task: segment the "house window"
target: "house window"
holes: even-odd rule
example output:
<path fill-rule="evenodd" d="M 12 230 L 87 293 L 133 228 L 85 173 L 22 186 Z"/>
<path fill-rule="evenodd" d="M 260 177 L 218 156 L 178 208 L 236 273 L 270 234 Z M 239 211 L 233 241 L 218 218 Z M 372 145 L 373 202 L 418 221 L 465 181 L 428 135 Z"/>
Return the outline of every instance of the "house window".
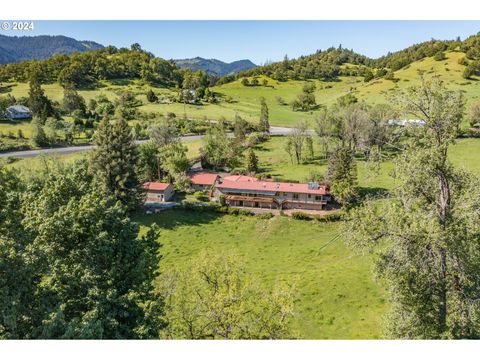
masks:
<path fill-rule="evenodd" d="M 311 198 L 311 194 L 308 194 L 308 198 Z"/>
<path fill-rule="evenodd" d="M 283 196 L 287 196 L 287 192 L 286 194 L 284 191 Z"/>
<path fill-rule="evenodd" d="M 294 193 L 293 195 L 293 199 L 298 200 L 299 197 L 297 193 Z"/>
<path fill-rule="evenodd" d="M 315 200 L 318 201 L 322 201 L 322 196 L 315 196 Z"/>

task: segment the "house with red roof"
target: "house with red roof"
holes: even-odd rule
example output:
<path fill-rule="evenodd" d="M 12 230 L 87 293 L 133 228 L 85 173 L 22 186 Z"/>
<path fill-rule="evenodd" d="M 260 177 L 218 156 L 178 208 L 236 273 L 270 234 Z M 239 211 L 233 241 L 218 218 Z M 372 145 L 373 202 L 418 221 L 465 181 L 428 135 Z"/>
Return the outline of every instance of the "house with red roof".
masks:
<path fill-rule="evenodd" d="M 153 204 L 157 204 L 172 201 L 174 194 L 174 189 L 173 185 L 169 183 L 155 182 L 147 182 L 143 184 L 143 188 L 145 192 L 145 205 Z"/>
<path fill-rule="evenodd" d="M 319 184 L 315 182 L 305 183 L 294 183 L 267 181 L 259 180 L 255 178 L 247 176 L 227 176 L 219 181 L 216 186 L 217 192 L 217 197 L 223 195 L 227 204 L 231 206 L 278 209 L 321 210 L 331 201 L 330 188 L 326 185 Z"/>
<path fill-rule="evenodd" d="M 217 182 L 219 178 L 219 174 L 215 173 L 203 172 L 196 172 L 198 173 L 193 173 L 189 176 L 191 183 L 192 188 L 196 191 L 205 191 L 212 190 Z"/>

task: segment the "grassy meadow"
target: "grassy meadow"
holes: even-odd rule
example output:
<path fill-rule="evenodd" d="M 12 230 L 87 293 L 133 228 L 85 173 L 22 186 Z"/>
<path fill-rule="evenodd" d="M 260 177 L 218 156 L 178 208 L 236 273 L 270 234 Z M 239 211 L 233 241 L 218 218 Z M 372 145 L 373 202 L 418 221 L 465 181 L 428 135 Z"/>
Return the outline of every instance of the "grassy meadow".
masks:
<path fill-rule="evenodd" d="M 343 243 L 340 238 L 326 245 L 338 232 L 338 224 L 319 224 L 282 217 L 276 217 L 269 220 L 264 220 L 254 217 L 192 212 L 180 210 L 171 210 L 154 215 L 145 215 L 137 218 L 142 225 L 150 225 L 155 222 L 162 228 L 159 240 L 162 245 L 160 271 L 185 264 L 185 260 L 203 251 L 225 251 L 235 253 L 244 263 L 248 272 L 252 273 L 261 285 L 269 288 L 276 283 L 285 282 L 296 285 L 297 291 L 297 298 L 295 302 L 295 316 L 291 325 L 296 337 L 310 339 L 345 339 L 376 338 L 380 336 L 382 316 L 386 308 L 384 293 L 381 286 L 373 280 L 369 258 L 353 254 Z"/>
<path fill-rule="evenodd" d="M 48 155 L 41 155 L 36 157 L 28 158 L 10 159 L 4 158 L 0 158 L 0 166 L 4 166 L 7 168 L 18 170 L 20 172 L 35 172 L 48 167 L 51 162 L 61 162 L 68 163 L 88 156 L 88 152 L 79 152 L 77 153 L 62 155 L 58 154 Z M 190 159 L 196 158 L 200 153 L 200 149 L 202 145 L 202 140 L 194 140 L 182 143 L 187 147 L 187 157 Z"/>

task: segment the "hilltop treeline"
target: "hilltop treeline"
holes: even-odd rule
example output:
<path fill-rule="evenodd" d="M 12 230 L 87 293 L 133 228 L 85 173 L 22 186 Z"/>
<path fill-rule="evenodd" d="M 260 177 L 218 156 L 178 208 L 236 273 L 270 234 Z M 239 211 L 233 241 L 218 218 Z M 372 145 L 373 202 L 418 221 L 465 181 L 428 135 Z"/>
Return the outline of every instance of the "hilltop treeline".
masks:
<path fill-rule="evenodd" d="M 245 76 L 266 75 L 274 79 L 281 81 L 285 81 L 290 79 L 297 80 L 312 79 L 331 80 L 340 75 L 344 75 L 350 70 L 341 68 L 341 65 L 348 63 L 353 64 L 370 66 L 372 61 L 365 56 L 356 53 L 351 50 L 340 48 L 330 48 L 324 51 L 319 50 L 315 54 L 307 56 L 302 56 L 297 59 L 289 59 L 286 55 L 283 61 L 269 64 L 264 66 L 255 68 L 240 74 L 240 76 Z"/>
<path fill-rule="evenodd" d="M 61 54 L 42 61 L 33 60 L 10 64 L 0 66 L 0 81 L 10 81 L 27 82 L 34 73 L 41 83 L 52 83 L 57 82 L 64 86 L 68 84 L 78 87 L 84 87 L 93 85 L 101 80 L 130 79 L 139 79 L 162 86 L 173 86 L 180 85 L 183 80 L 183 72 L 177 68 L 173 62 L 156 57 L 151 53 L 145 51 L 137 44 L 133 44 L 130 49 L 110 46 L 105 48 L 81 53 L 77 52 L 71 55 Z"/>
<path fill-rule="evenodd" d="M 215 82 L 220 85 L 241 78 L 264 75 L 279 81 L 317 79 L 325 81 L 334 81 L 340 76 L 362 76 L 367 81 L 382 77 L 393 79 L 393 72 L 421 59 L 433 56 L 438 62 L 445 59 L 445 51 L 463 51 L 467 56 L 461 60 L 461 64 L 466 66 L 464 77 L 468 78 L 474 75 L 480 75 L 480 33 L 463 40 L 432 40 L 413 45 L 403 50 L 391 53 L 377 59 L 372 59 L 340 46 L 336 48 L 332 47 L 326 50 L 319 50 L 314 54 L 293 59 L 286 57 L 281 61 L 264 65 L 235 75 L 226 76 L 220 79 L 199 74 L 195 75 L 203 85 L 192 86 L 204 89 Z M 191 83 L 192 71 L 178 68 L 174 62 L 157 57 L 141 48 L 137 43 L 128 48 L 117 48 L 113 46 L 81 53 L 55 55 L 49 59 L 40 61 L 34 60 L 4 65 L 0 65 L 0 81 L 11 81 L 26 82 L 35 73 L 41 83 L 59 82 L 62 86 L 71 85 L 78 87 L 94 86 L 98 82 L 102 80 L 137 79 L 160 86 L 169 87 L 185 87 L 185 81 Z"/>
<path fill-rule="evenodd" d="M 282 61 L 269 64 L 246 71 L 235 76 L 224 77 L 218 82 L 223 83 L 235 80 L 237 78 L 265 75 L 279 81 L 317 79 L 325 81 L 335 80 L 339 76 L 363 76 L 367 82 L 376 77 L 383 77 L 412 63 L 427 57 L 434 57 L 439 61 L 445 59 L 444 51 L 454 50 L 465 52 L 467 57 L 461 63 L 471 69 L 470 75 L 477 75 L 480 71 L 480 33 L 470 37 L 463 41 L 458 38 L 454 40 L 432 40 L 416 44 L 400 51 L 390 53 L 377 59 L 372 59 L 341 47 L 328 49 L 324 51 L 319 50 L 314 55 L 302 56 L 296 59 L 289 59 L 285 57 Z"/>

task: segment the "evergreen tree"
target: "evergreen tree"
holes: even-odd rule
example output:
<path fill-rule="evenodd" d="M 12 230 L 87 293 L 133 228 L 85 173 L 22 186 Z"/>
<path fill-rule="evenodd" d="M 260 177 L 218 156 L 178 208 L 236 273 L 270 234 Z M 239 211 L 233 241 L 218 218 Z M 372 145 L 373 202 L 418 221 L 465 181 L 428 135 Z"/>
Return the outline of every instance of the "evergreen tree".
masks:
<path fill-rule="evenodd" d="M 245 166 L 248 172 L 251 174 L 258 172 L 258 159 L 253 149 L 249 148 L 246 155 L 245 162 Z"/>
<path fill-rule="evenodd" d="M 235 116 L 233 127 L 234 127 L 233 131 L 235 138 L 239 143 L 243 143 L 246 137 L 248 128 L 248 122 L 241 117 L 237 114 Z"/>
<path fill-rule="evenodd" d="M 259 124 L 259 131 L 266 133 L 268 133 L 270 128 L 269 119 L 269 111 L 265 98 L 262 97 L 260 101 L 261 101 L 260 121 Z"/>
<path fill-rule="evenodd" d="M 32 254 L 28 252 L 30 241 L 22 226 L 22 212 L 19 206 L 21 194 L 24 190 L 21 179 L 12 172 L 0 167 L 0 223 L 0 305 L 0 339 L 11 339 L 30 338 L 34 327 L 33 321 L 41 310 L 37 307 L 35 282 L 37 278 L 35 274 L 35 264 L 32 260 Z"/>
<path fill-rule="evenodd" d="M 2 204 L 0 211 L 0 268 L 2 272 L 0 279 L 0 338 L 27 339 L 116 339 L 157 338 L 162 325 L 159 321 L 161 314 L 162 304 L 153 292 L 153 280 L 157 277 L 158 257 L 157 229 L 152 228 L 140 239 L 138 225 L 130 220 L 123 207 L 114 197 L 106 195 L 93 182 L 85 161 L 63 167 L 49 166 L 35 174 L 35 181 L 24 182 L 0 171 L 0 200 Z"/>
<path fill-rule="evenodd" d="M 71 115 L 74 110 L 79 110 L 82 115 L 84 115 L 86 111 L 86 106 L 84 98 L 80 95 L 78 93 L 72 86 L 67 86 L 64 88 L 63 105 L 63 109 Z"/>
<path fill-rule="evenodd" d="M 92 170 L 98 180 L 107 194 L 112 194 L 130 210 L 137 208 L 141 200 L 141 194 L 139 188 L 139 183 L 136 172 L 136 168 L 138 159 L 138 152 L 131 129 L 125 119 L 121 118 L 114 121 L 106 117 L 100 122 L 94 137 L 94 142 L 96 147 L 92 152 L 90 161 Z"/>
<path fill-rule="evenodd" d="M 147 99 L 150 103 L 154 103 L 154 102 L 158 101 L 158 97 L 157 96 L 153 91 L 151 88 L 147 93 L 146 95 Z"/>
<path fill-rule="evenodd" d="M 32 121 L 32 128 L 31 141 L 33 146 L 36 147 L 40 147 L 48 145 L 48 139 L 44 130 L 41 120 L 38 118 L 34 118 Z"/>
<path fill-rule="evenodd" d="M 347 204 L 351 202 L 356 198 L 358 190 L 357 187 L 357 169 L 354 160 L 352 150 L 344 147 L 337 147 L 330 156 L 328 164 L 327 176 L 327 180 L 331 185 L 331 191 L 337 201 L 342 204 Z"/>
<path fill-rule="evenodd" d="M 32 76 L 29 85 L 29 91 L 28 106 L 31 111 L 33 116 L 38 117 L 43 123 L 47 117 L 53 115 L 53 108 L 50 100 L 46 97 L 38 79 L 36 76 Z"/>

